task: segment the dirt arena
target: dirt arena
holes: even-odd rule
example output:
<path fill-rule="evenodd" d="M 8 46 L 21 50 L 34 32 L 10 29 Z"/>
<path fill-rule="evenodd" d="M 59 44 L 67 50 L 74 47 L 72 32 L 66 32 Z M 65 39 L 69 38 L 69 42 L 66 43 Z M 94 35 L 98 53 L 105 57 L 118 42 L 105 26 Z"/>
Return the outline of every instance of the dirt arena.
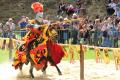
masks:
<path fill-rule="evenodd" d="M 35 80 L 80 80 L 80 65 L 79 61 L 75 61 L 75 63 L 74 64 L 70 64 L 69 61 L 63 61 L 59 64 L 58 65 L 59 67 L 62 72 L 63 75 L 59 76 L 55 67 L 51 66 L 48 66 L 46 75 L 43 75 L 41 71 L 37 71 L 34 69 Z M 95 60 L 85 60 L 85 80 L 120 80 L 120 70 L 116 70 L 115 65 L 113 61 L 110 62 L 110 64 L 98 63 L 95 62 Z M 22 73 L 18 70 L 14 70 L 14 68 L 12 67 L 10 62 L 6 63 L 4 63 L 0 64 L 0 80 L 32 80 L 29 74 L 29 65 L 24 65 Z"/>

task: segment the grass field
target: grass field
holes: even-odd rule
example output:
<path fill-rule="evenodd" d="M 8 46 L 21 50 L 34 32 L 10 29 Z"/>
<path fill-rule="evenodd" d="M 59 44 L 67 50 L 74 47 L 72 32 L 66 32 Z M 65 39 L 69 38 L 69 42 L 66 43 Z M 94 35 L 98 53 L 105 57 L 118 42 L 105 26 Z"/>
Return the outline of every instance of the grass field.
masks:
<path fill-rule="evenodd" d="M 9 51 L 7 50 L 1 50 L 0 48 L 0 63 L 7 61 L 9 61 Z M 92 49 L 87 49 L 86 53 L 85 51 L 85 57 L 84 55 L 85 60 L 90 59 L 95 59 L 95 51 Z M 62 59 L 64 60 L 68 60 L 68 62 L 71 58 L 71 53 L 69 52 L 67 46 L 66 49 L 68 54 L 67 58 L 66 56 Z M 80 56 L 78 52 L 80 52 L 75 50 L 74 51 L 74 59 L 76 60 L 77 59 L 78 60 Z M 113 59 L 112 51 L 109 51 L 110 59 Z M 13 52 L 13 57 L 14 55 L 14 50 Z M 103 53 L 102 50 L 101 53 Z"/>
<path fill-rule="evenodd" d="M 6 61 L 10 60 L 9 59 L 9 51 L 7 50 L 1 50 L 0 48 L 0 63 Z"/>

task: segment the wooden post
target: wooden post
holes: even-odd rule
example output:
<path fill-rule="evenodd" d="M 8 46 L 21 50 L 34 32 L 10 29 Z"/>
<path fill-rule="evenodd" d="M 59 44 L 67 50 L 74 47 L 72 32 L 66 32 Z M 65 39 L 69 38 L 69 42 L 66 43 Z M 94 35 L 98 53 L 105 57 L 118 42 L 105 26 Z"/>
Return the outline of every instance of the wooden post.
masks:
<path fill-rule="evenodd" d="M 12 53 L 13 45 L 12 38 L 9 38 L 9 46 L 8 44 L 9 50 L 9 60 L 13 59 L 12 58 Z"/>
<path fill-rule="evenodd" d="M 80 45 L 80 80 L 84 80 L 84 53 L 83 48 L 81 43 Z"/>

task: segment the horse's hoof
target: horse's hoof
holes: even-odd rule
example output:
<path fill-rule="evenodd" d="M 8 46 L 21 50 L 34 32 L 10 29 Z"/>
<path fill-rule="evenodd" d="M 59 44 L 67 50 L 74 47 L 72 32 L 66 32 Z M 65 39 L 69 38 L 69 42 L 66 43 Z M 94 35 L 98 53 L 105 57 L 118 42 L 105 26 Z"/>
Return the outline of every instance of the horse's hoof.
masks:
<path fill-rule="evenodd" d="M 35 80 L 33 77 L 32 80 Z"/>
<path fill-rule="evenodd" d="M 21 71 L 20 69 L 20 74 L 23 75 L 22 69 Z"/>
<path fill-rule="evenodd" d="M 62 75 L 62 73 L 59 73 L 59 75 Z"/>
<path fill-rule="evenodd" d="M 28 65 L 29 63 L 28 59 L 25 64 Z"/>
<path fill-rule="evenodd" d="M 46 71 L 43 71 L 43 75 L 46 75 Z"/>
<path fill-rule="evenodd" d="M 35 80 L 35 78 L 30 76 L 31 80 Z"/>
<path fill-rule="evenodd" d="M 30 75 L 30 77 L 32 80 L 36 80 L 33 78 L 35 77 Z"/>

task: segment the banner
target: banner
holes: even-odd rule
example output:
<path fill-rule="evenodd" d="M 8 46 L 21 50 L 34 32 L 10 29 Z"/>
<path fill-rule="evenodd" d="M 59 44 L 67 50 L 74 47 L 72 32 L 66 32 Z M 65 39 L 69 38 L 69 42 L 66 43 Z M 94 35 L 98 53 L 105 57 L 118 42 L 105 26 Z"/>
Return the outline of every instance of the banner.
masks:
<path fill-rule="evenodd" d="M 70 59 L 70 63 L 72 63 L 73 65 L 74 61 L 74 49 L 72 45 L 69 45 L 69 49 Z"/>
<path fill-rule="evenodd" d="M 96 59 L 96 63 L 98 63 L 102 62 L 102 60 L 101 53 L 99 48 L 95 48 Z"/>
<path fill-rule="evenodd" d="M 116 70 L 120 69 L 120 49 L 113 49 L 113 54 L 115 62 Z"/>
<path fill-rule="evenodd" d="M 104 61 L 106 64 L 110 63 L 110 58 L 108 52 L 108 48 L 104 48 L 103 51 L 103 57 Z"/>

